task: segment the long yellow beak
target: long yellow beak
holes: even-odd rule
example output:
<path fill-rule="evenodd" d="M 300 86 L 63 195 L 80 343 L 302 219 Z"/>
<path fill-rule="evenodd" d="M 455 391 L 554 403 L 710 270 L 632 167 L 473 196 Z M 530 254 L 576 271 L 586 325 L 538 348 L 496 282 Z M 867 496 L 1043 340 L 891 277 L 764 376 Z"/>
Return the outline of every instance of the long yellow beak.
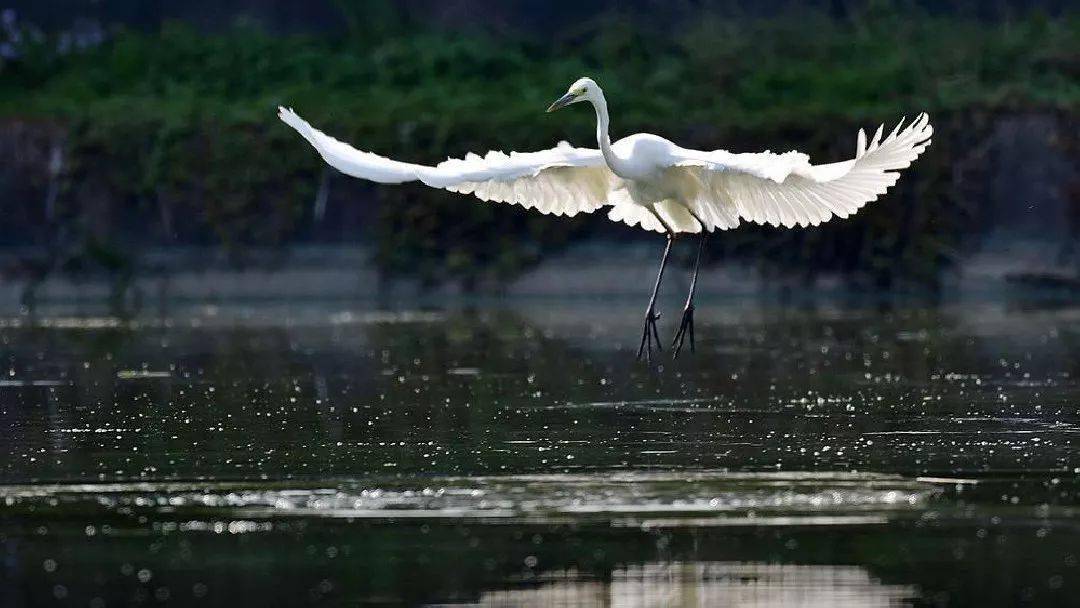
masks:
<path fill-rule="evenodd" d="M 546 111 L 549 113 L 564 107 L 573 103 L 576 99 L 575 95 L 571 93 L 567 93 L 558 99 L 549 106 Z"/>

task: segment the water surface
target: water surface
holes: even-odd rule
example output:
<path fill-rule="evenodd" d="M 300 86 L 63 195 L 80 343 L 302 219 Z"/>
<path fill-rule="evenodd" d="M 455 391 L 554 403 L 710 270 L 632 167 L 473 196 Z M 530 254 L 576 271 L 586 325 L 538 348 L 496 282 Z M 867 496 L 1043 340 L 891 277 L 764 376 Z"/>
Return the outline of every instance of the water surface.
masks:
<path fill-rule="evenodd" d="M 634 362 L 640 303 L 530 300 L 413 310 L 336 303 L 192 305 L 121 318 L 90 308 L 59 307 L 0 316 L 0 456 L 0 536 L 4 551 L 0 600 L 7 605 L 237 605 L 357 604 L 584 605 L 1072 605 L 1080 588 L 1080 407 L 1080 309 L 1012 304 L 782 306 L 747 298 L 698 307 L 698 353 L 651 367 Z M 662 329 L 672 331 L 678 304 L 670 302 Z"/>

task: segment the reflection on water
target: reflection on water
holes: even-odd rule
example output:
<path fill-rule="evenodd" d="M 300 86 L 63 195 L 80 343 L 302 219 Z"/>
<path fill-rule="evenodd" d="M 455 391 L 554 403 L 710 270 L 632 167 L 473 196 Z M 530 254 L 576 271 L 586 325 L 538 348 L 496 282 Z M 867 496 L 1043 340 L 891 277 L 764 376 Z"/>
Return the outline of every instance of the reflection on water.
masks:
<path fill-rule="evenodd" d="M 884 585 L 861 567 L 815 566 L 737 562 L 639 563 L 617 568 L 607 581 L 588 580 L 575 571 L 545 573 L 516 588 L 487 592 L 477 601 L 459 605 L 482 607 L 543 607 L 598 606 L 628 608 L 648 607 L 735 606 L 759 608 L 803 607 L 807 608 L 854 607 L 872 608 L 908 605 L 917 597 L 916 589 L 909 586 Z"/>
<path fill-rule="evenodd" d="M 166 601 L 228 605 L 240 594 L 262 604 L 363 603 L 518 605 L 584 602 L 643 604 L 835 605 L 1065 603 L 1079 591 L 1080 501 L 1080 313 L 1070 307 L 1021 309 L 987 305 L 936 308 L 784 307 L 743 300 L 698 309 L 698 354 L 651 369 L 634 361 L 639 304 L 523 303 L 452 310 L 386 312 L 319 304 L 195 307 L 129 319 L 65 309 L 0 317 L 0 540 L 3 552 L 0 605 L 118 605 Z"/>

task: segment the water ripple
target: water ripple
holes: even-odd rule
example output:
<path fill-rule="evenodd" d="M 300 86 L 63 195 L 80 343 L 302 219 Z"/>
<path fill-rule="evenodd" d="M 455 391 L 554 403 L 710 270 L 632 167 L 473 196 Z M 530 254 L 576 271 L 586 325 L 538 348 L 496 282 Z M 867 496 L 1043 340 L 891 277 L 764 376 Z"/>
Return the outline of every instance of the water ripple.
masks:
<path fill-rule="evenodd" d="M 884 523 L 895 514 L 921 509 L 941 488 L 937 484 L 889 475 L 858 473 L 832 473 L 631 472 L 552 474 L 414 479 L 377 478 L 322 481 L 317 488 L 301 482 L 150 482 L 0 486 L 0 512 L 45 513 L 54 509 L 150 514 L 165 517 L 285 518 L 290 517 L 316 517 L 374 519 L 426 518 L 437 519 L 516 519 L 532 521 L 606 520 L 618 525 L 669 526 L 678 525 L 768 525 L 771 521 L 811 525 Z"/>

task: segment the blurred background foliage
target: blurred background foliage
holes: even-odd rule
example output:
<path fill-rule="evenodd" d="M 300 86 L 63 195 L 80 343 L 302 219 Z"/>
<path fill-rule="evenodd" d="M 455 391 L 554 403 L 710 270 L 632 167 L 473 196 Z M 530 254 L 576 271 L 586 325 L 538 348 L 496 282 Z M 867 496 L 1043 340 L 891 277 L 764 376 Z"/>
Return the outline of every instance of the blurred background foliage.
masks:
<path fill-rule="evenodd" d="M 547 148 L 559 139 L 593 146 L 593 113 L 574 110 L 547 117 L 542 110 L 576 77 L 590 74 L 604 86 L 613 111 L 613 136 L 647 130 L 699 148 L 804 150 L 823 163 L 852 156 L 857 130 L 929 110 L 938 126 L 934 145 L 891 195 L 849 220 L 802 231 L 749 226 L 711 240 L 711 259 L 754 258 L 764 271 L 812 278 L 823 272 L 839 273 L 853 286 L 878 289 L 902 286 L 933 290 L 981 219 L 977 197 L 957 172 L 978 162 L 963 164 L 1002 113 L 1042 112 L 1075 124 L 1080 101 L 1080 19 L 1076 12 L 1027 10 L 993 18 L 928 8 L 924 2 L 855 1 L 841 11 L 786 5 L 767 15 L 696 6 L 666 20 L 611 4 L 544 31 L 484 24 L 446 26 L 403 3 L 337 0 L 330 11 L 338 26 L 330 31 L 282 31 L 239 18 L 208 28 L 177 20 L 150 27 L 119 23 L 72 29 L 42 28 L 5 10 L 0 45 L 0 127 L 20 150 L 15 159 L 24 200 L 4 202 L 11 222 L 0 231 L 0 244 L 47 247 L 42 272 L 58 267 L 137 268 L 140 249 L 165 244 L 221 245 L 240 263 L 249 248 L 324 241 L 370 243 L 377 266 L 388 276 L 414 276 L 429 284 L 499 285 L 577 238 L 649 238 L 599 217 L 566 220 L 414 186 L 377 188 L 333 176 L 310 148 L 273 116 L 277 105 L 290 105 L 330 134 L 381 154 L 429 164 L 471 151 Z"/>

